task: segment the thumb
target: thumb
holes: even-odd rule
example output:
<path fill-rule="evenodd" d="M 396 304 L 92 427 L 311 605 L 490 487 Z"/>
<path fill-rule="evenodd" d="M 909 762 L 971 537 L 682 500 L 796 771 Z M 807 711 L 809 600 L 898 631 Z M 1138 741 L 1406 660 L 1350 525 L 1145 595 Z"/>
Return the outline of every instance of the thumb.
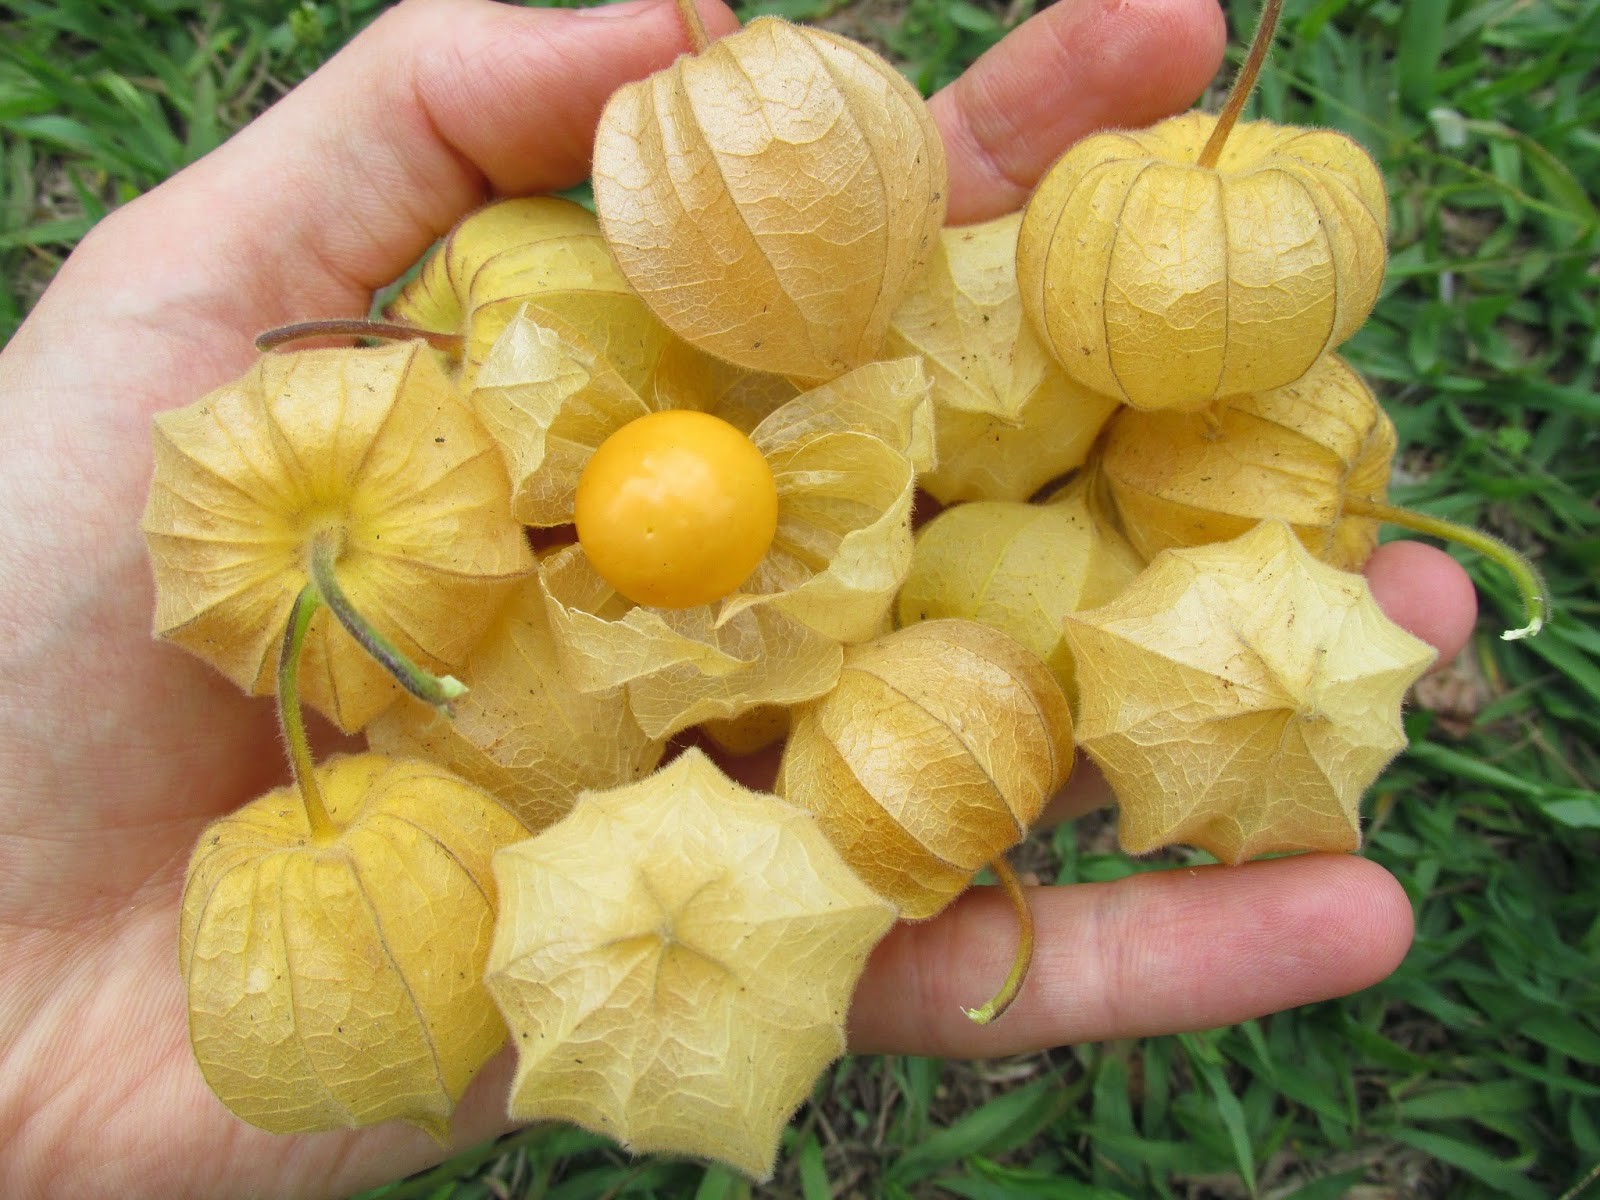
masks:
<path fill-rule="evenodd" d="M 151 286 L 165 288 L 164 304 L 203 305 L 208 325 L 221 319 L 251 335 L 263 326 L 311 316 L 364 315 L 371 291 L 390 282 L 460 217 L 488 196 L 557 190 L 585 178 L 596 122 L 607 97 L 617 86 L 661 68 L 690 46 L 672 0 L 641 0 L 590 10 L 525 9 L 478 0 L 409 0 L 388 12 L 286 98 L 216 152 L 118 213 L 86 243 L 72 274 L 89 274 L 104 288 L 103 256 L 114 254 L 126 279 L 131 255 L 152 268 L 143 278 L 145 305 Z M 734 29 L 737 22 L 719 0 L 703 0 L 703 17 L 714 35 Z"/>

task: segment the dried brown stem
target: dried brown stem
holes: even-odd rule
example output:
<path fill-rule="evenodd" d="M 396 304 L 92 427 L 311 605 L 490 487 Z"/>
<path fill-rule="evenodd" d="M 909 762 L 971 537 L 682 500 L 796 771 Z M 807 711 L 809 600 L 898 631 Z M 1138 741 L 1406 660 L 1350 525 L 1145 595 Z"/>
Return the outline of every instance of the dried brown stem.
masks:
<path fill-rule="evenodd" d="M 362 337 L 398 341 L 420 339 L 447 353 L 460 355 L 464 342 L 460 335 L 427 330 L 400 324 L 359 319 L 327 319 L 295 323 L 275 328 L 259 334 L 255 340 L 257 351 L 268 352 L 297 341 L 321 337 Z"/>
<path fill-rule="evenodd" d="M 1247 58 L 1233 84 L 1217 123 L 1198 160 L 1198 165 L 1204 168 L 1214 168 L 1219 160 L 1226 141 L 1238 119 L 1253 89 L 1271 46 L 1281 11 L 1282 0 L 1266 0 Z"/>

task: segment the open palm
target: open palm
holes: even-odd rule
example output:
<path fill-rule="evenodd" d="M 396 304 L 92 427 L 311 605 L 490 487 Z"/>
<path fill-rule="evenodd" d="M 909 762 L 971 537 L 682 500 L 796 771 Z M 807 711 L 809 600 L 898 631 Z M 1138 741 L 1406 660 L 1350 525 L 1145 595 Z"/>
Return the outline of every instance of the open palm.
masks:
<path fill-rule="evenodd" d="M 596 116 L 613 87 L 665 65 L 686 43 L 669 0 L 639 0 L 597 14 L 513 9 L 475 0 L 409 0 L 223 149 L 100 224 L 74 255 L 0 359 L 0 1073 L 0 1195 L 339 1195 L 426 1165 L 440 1150 L 411 1128 L 288 1137 L 265 1135 L 230 1116 L 208 1092 L 190 1055 L 176 952 L 177 907 L 187 855 L 202 825 L 285 778 L 272 709 L 148 633 L 153 600 L 138 522 L 150 473 L 149 419 L 243 372 L 256 331 L 301 318 L 365 313 L 370 296 L 486 196 L 562 188 L 584 177 Z M 1410 912 L 1396 883 L 1358 858 L 1311 856 L 1225 870 L 1186 872 L 1034 893 L 1042 939 L 1029 985 L 1004 1022 L 978 1030 L 959 1009 L 990 991 L 1009 961 L 1011 914 L 981 888 L 932 923 L 899 928 L 877 953 L 851 1016 L 855 1049 L 993 1055 L 1071 1041 L 1212 1026 L 1361 987 L 1393 969 L 1410 941 Z M 1142 124 L 1188 104 L 1216 70 L 1224 34 L 1212 0 L 1065 0 L 1029 22 L 934 102 L 950 153 L 952 223 L 1011 211 L 1064 146 L 1097 126 Z M 1390 614 L 1452 656 L 1474 619 L 1470 587 L 1448 558 L 1419 546 L 1395 545 L 1376 555 L 1368 575 Z M 470 1144 L 502 1128 L 503 1060 L 468 1094 L 456 1138 Z M 705 0 L 712 31 L 730 31 L 733 17 Z M 1057 809 L 1063 816 L 1100 798 L 1082 788 Z"/>

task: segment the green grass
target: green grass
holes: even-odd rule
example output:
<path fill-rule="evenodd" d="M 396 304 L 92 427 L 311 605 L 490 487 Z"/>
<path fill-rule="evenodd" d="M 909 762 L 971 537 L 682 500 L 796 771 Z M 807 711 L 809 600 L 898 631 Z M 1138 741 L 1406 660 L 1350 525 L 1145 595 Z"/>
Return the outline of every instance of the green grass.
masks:
<path fill-rule="evenodd" d="M 1399 503 L 1489 528 L 1540 555 L 1559 615 L 1539 639 L 1505 644 L 1496 632 L 1518 622 L 1515 590 L 1494 566 L 1466 556 L 1486 613 L 1462 664 L 1407 721 L 1414 745 L 1373 790 L 1368 853 L 1399 876 L 1417 908 L 1417 943 L 1396 976 L 1361 995 L 1210 1033 L 1070 1048 L 991 1065 L 866 1058 L 846 1060 L 827 1076 L 788 1134 L 774 1196 L 1151 1197 L 1600 1197 L 1600 516 L 1596 191 L 1600 191 L 1600 7 L 1586 0 L 1290 0 L 1281 45 L 1257 95 L 1261 116 L 1344 128 L 1374 151 L 1393 187 L 1393 257 L 1382 303 L 1347 353 L 1380 389 L 1402 435 Z M 378 4 L 19 0 L 0 19 L 0 333 L 6 337 L 75 239 L 101 214 L 201 154 L 340 45 Z M 729 1173 L 682 1162 L 632 1161 L 603 1139 L 564 1127 L 535 1128 L 373 1197 L 736 1197 L 752 1192 Z M 830 0 L 767 0 L 761 10 L 845 20 L 897 56 L 925 89 L 944 82 L 1003 32 L 1008 13 L 964 0 L 845 7 Z M 1104 817 L 1062 828 L 1031 853 L 1063 882 L 1111 878 L 1151 867 L 1104 851 Z M 1236 31 L 1254 22 L 1254 2 L 1230 5 Z"/>

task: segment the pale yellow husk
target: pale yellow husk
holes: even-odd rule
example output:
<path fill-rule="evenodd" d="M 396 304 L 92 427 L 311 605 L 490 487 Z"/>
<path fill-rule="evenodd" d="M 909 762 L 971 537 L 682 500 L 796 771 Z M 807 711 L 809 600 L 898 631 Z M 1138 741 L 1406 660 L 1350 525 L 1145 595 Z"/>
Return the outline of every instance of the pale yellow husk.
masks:
<path fill-rule="evenodd" d="M 1046 663 L 1070 698 L 1075 694 L 1072 661 L 1061 632 L 1065 614 L 1109 602 L 1136 576 L 1144 563 L 1119 533 L 1094 515 L 1087 502 L 1085 480 L 1074 481 L 1044 504 L 977 502 L 949 508 L 918 531 L 911 570 L 897 600 L 897 618 L 901 626 L 932 619 L 957 618 L 976 620 L 1014 637 Z"/>
<path fill-rule="evenodd" d="M 593 214 L 575 203 L 551 196 L 500 200 L 465 217 L 388 307 L 387 317 L 422 328 L 465 335 L 461 383 L 470 386 L 496 338 L 526 304 L 577 329 L 636 390 L 645 390 L 661 356 L 675 341 L 621 275 Z"/>
<path fill-rule="evenodd" d="M 1139 408 L 1196 411 L 1222 397 L 1291 384 L 1359 328 L 1376 300 L 1386 260 L 1387 206 L 1381 173 L 1362 147 L 1341 133 L 1252 122 L 1235 126 L 1214 170 L 1196 165 L 1217 117 L 1192 111 L 1143 130 L 1092 135 L 1076 144 L 1045 174 L 1028 206 L 1018 244 L 1018 279 L 1027 315 L 1064 368 L 1082 384 Z"/>
<path fill-rule="evenodd" d="M 948 229 L 941 232 L 928 269 L 896 314 L 885 343 L 886 354 L 921 354 L 929 373 L 936 416 L 938 467 L 920 476 L 919 485 L 943 504 L 972 500 L 1025 500 L 1046 483 L 1080 466 L 1117 402 L 1074 383 L 1056 364 L 1024 317 L 1016 280 L 1015 259 L 1020 212 L 984 224 Z"/>
<path fill-rule="evenodd" d="M 1073 762 L 1072 718 L 1063 691 L 1038 657 L 1010 637 L 972 621 L 939 620 L 916 624 L 866 644 L 847 648 L 839 683 L 829 694 L 795 709 L 777 786 L 780 795 L 814 813 L 830 841 L 867 884 L 894 902 L 907 920 L 932 917 L 968 886 L 975 872 L 1021 840 L 1049 797 L 1065 783 Z"/>
<path fill-rule="evenodd" d="M 468 658 L 458 677 L 471 690 L 453 703 L 453 718 L 407 696 L 380 715 L 365 730 L 371 748 L 389 755 L 427 757 L 494 795 L 533 833 L 566 815 L 580 790 L 608 788 L 636 781 L 654 769 L 665 749 L 665 740 L 646 737 L 632 716 L 622 687 L 580 693 L 565 678 L 537 579 L 523 582 L 506 608 Z"/>
<path fill-rule="evenodd" d="M 481 980 L 491 941 L 497 893 L 490 863 L 493 852 L 526 836 L 519 823 L 490 798 L 432 764 L 365 754 L 329 760 L 314 771 L 338 837 L 317 842 L 296 789 L 277 789 L 205 829 L 190 862 L 180 923 L 180 966 L 186 985 L 191 1043 L 201 1071 L 222 1102 L 242 1119 L 274 1133 L 305 1132 L 405 1120 L 445 1142 L 451 1113 L 471 1078 L 504 1042 L 506 1030 Z"/>
<path fill-rule="evenodd" d="M 1362 576 L 1334 569 L 1313 557 L 1283 522 L 1272 520 L 1229 542 L 1163 553 L 1113 603 L 1066 617 L 1065 630 L 1081 684 L 1076 737 L 1110 782 L 1120 805 L 1119 837 L 1125 850 L 1139 855 L 1176 842 L 1197 846 L 1230 863 L 1266 853 L 1300 850 L 1353 851 L 1360 843 L 1359 803 L 1363 792 L 1406 742 L 1401 723 L 1401 698 L 1435 658 L 1435 650 L 1390 621 L 1377 606 Z"/>
<path fill-rule="evenodd" d="M 843 1051 L 846 1009 L 869 952 L 894 921 L 894 909 L 858 882 L 805 812 L 730 782 L 700 751 L 692 750 L 638 785 L 582 796 L 570 816 L 549 830 L 495 856 L 494 871 L 506 903 L 496 928 L 486 980 L 510 1027 L 519 1058 L 507 1108 L 513 1120 L 565 1119 L 616 1138 L 636 1153 L 688 1154 L 719 1159 L 756 1178 L 769 1178 L 783 1128 L 822 1070 Z"/>
<path fill-rule="evenodd" d="M 876 358 L 891 316 L 926 260 L 945 213 L 946 165 L 942 140 L 921 97 L 892 65 L 849 38 L 759 17 L 741 31 L 613 94 L 600 119 L 593 155 L 593 187 L 600 221 L 623 273 L 665 325 L 700 349 L 748 369 L 816 381 L 830 379 Z"/>
<path fill-rule="evenodd" d="M 1235 397 L 1206 414 L 1123 411 L 1111 422 L 1097 456 L 1098 483 L 1133 547 L 1148 559 L 1167 549 L 1236 538 L 1264 519 L 1285 519 L 1315 556 L 1340 569 L 1359 570 L 1377 544 L 1378 521 L 1344 515 L 1345 498 L 1383 501 L 1397 440 L 1394 426 L 1355 371 L 1336 355 L 1327 355 L 1300 381 L 1285 388 Z"/>
<path fill-rule="evenodd" d="M 342 546 L 336 574 L 349 599 L 371 624 L 426 669 L 441 673 L 459 666 L 533 561 L 521 528 L 510 516 L 508 479 L 492 439 L 460 398 L 437 353 L 416 342 L 361 350 L 318 350 L 266 354 L 245 377 L 154 421 L 155 472 L 142 522 L 157 587 L 155 632 L 200 656 L 249 692 L 274 694 L 279 651 L 289 610 L 307 581 L 308 553 L 316 535 L 330 530 Z M 399 694 L 395 682 L 323 608 L 313 619 L 300 670 L 304 699 L 348 730 L 358 729 Z"/>

